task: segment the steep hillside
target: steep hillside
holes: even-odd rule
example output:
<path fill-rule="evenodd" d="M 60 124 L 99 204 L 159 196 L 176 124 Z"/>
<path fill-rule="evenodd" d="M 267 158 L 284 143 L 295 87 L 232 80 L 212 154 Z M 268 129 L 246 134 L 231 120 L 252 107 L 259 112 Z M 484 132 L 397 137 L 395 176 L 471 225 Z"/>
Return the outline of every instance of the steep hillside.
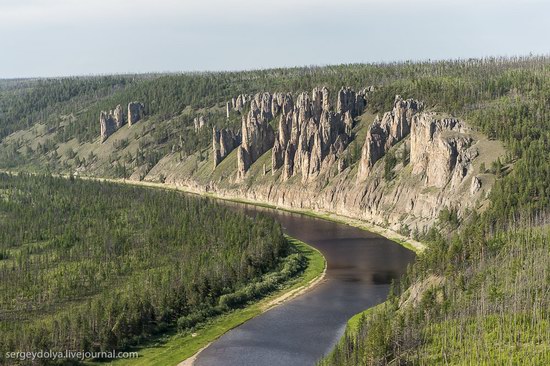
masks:
<path fill-rule="evenodd" d="M 548 310 L 549 299 L 547 215 L 550 203 L 550 57 L 524 57 L 433 62 L 335 66 L 238 72 L 148 76 L 140 78 L 123 78 L 125 86 L 111 86 L 101 92 L 58 93 L 55 81 L 1 82 L 0 123 L 5 132 L 0 138 L 0 168 L 122 178 L 179 184 L 201 191 L 271 203 L 275 205 L 333 212 L 375 223 L 424 242 L 428 246 L 383 310 L 369 313 L 324 363 L 335 365 L 401 363 L 470 363 L 479 360 L 491 365 L 506 360 L 536 364 L 548 364 Z M 79 80 L 64 80 L 65 85 L 81 90 Z M 67 95 L 47 103 L 55 95 Z"/>

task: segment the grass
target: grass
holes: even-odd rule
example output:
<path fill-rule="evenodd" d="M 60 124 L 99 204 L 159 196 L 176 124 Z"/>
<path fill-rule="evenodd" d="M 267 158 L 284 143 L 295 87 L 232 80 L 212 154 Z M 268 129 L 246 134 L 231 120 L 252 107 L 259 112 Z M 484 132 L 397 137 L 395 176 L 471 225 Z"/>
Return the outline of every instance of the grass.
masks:
<path fill-rule="evenodd" d="M 144 365 L 175 365 L 192 356 L 228 331 L 259 315 L 276 304 L 281 297 L 293 292 L 298 293 L 300 289 L 306 288 L 322 276 L 326 266 L 326 260 L 319 251 L 303 242 L 287 236 L 292 247 L 298 252 L 303 254 L 308 259 L 308 265 L 305 271 L 298 277 L 288 282 L 284 288 L 263 299 L 248 306 L 214 318 L 195 331 L 182 334 L 172 331 L 148 343 L 144 348 L 133 350 L 139 352 L 139 359 L 119 359 L 107 364 L 120 366 L 125 365 L 139 366 Z M 87 365 L 98 365 L 107 363 L 95 362 L 88 362 Z"/>
<path fill-rule="evenodd" d="M 348 320 L 346 328 L 346 332 L 355 332 L 357 331 L 362 317 L 365 317 L 378 311 L 384 306 L 385 302 L 383 303 L 382 303 L 367 309 L 355 315 Z"/>
<path fill-rule="evenodd" d="M 333 350 L 318 363 L 318 366 L 326 365 L 325 360 L 330 360 L 332 355 L 345 347 L 347 337 L 352 337 L 358 332 L 360 323 L 362 318 L 372 315 L 382 310 L 386 303 L 387 302 L 382 303 L 367 309 L 355 315 L 348 320 L 344 334 L 338 341 L 338 342 L 333 348 Z"/>
<path fill-rule="evenodd" d="M 550 345 L 546 343 L 547 333 L 550 328 L 550 323 L 546 320 L 538 322 L 533 327 L 533 320 L 530 314 L 506 314 L 502 316 L 492 315 L 479 317 L 475 316 L 467 319 L 458 320 L 454 319 L 430 325 L 425 331 L 425 346 L 421 351 L 425 362 L 432 364 L 470 365 L 474 364 L 483 365 L 519 365 L 523 364 L 540 365 L 548 365 L 550 361 Z"/>

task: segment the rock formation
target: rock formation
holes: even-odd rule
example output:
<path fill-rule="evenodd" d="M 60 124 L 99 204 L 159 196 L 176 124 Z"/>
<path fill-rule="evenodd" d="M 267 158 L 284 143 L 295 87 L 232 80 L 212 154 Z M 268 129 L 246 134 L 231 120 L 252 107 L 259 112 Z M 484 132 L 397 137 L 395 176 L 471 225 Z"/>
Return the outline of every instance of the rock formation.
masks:
<path fill-rule="evenodd" d="M 272 150 L 272 173 L 275 174 L 276 170 L 283 167 L 282 179 L 286 180 L 296 174 L 300 174 L 303 182 L 318 175 L 328 157 L 333 161 L 340 155 L 349 143 L 353 126 L 353 119 L 351 111 L 360 111 L 363 107 L 355 105 L 355 93 L 349 89 L 344 89 L 344 98 L 353 93 L 353 100 L 350 100 L 343 113 L 331 111 L 329 92 L 327 87 L 313 89 L 311 96 L 307 93 L 299 93 L 294 106 L 289 96 L 286 97 L 288 101 L 288 108 L 284 107 L 279 120 L 278 135 Z"/>
<path fill-rule="evenodd" d="M 112 113 L 108 113 L 104 111 L 100 111 L 100 139 L 101 143 L 105 142 L 108 137 L 113 133 L 116 131 L 116 123 Z"/>
<path fill-rule="evenodd" d="M 239 179 L 243 179 L 251 164 L 267 151 L 272 148 L 275 138 L 273 129 L 269 123 L 269 118 L 272 116 L 271 111 L 271 96 L 268 92 L 261 94 L 257 94 L 251 101 L 250 110 L 247 115 L 242 117 L 242 144 L 238 148 L 237 161 L 238 169 L 237 173 Z"/>
<path fill-rule="evenodd" d="M 361 160 L 354 164 L 355 144 L 351 145 L 354 114 L 359 113 L 366 98 L 361 99 L 362 90 L 354 94 L 347 88 L 341 89 L 340 103 L 331 105 L 328 90 L 317 88 L 311 92 L 292 95 L 277 92 L 271 95 L 270 113 L 268 113 L 269 98 L 265 92 L 255 96 L 243 110 L 242 123 L 242 144 L 236 147 L 238 178 L 244 178 L 254 164 L 254 175 L 269 174 L 269 164 L 263 155 L 271 148 L 272 178 L 249 179 L 244 183 L 233 180 L 234 176 L 215 174 L 206 183 L 204 175 L 174 169 L 175 153 L 165 157 L 149 172 L 149 179 L 164 173 L 170 181 L 179 182 L 198 190 L 209 191 L 232 197 L 240 197 L 289 208 L 298 208 L 332 212 L 351 217 L 355 217 L 396 230 L 406 229 L 423 231 L 437 222 L 441 207 L 456 207 L 461 214 L 478 202 L 494 183 L 495 177 L 487 173 L 478 176 L 474 174 L 478 152 L 491 151 L 491 159 L 505 154 L 504 146 L 497 141 L 477 138 L 477 133 L 472 133 L 464 122 L 423 111 L 421 103 L 397 97 L 390 111 L 380 116 L 367 130 Z M 238 143 L 234 134 L 226 138 L 228 132 L 213 130 L 213 151 L 216 164 Z M 395 165 L 391 182 L 386 181 L 385 165 L 378 161 L 391 150 L 397 157 L 408 150 L 410 158 L 405 166 L 399 162 Z M 355 165 L 369 171 L 362 180 L 357 181 L 358 172 Z M 368 124 L 364 115 L 362 123 Z"/>
<path fill-rule="evenodd" d="M 144 106 L 142 103 L 138 102 L 130 102 L 128 105 L 128 125 L 131 126 L 136 123 L 143 118 L 144 114 Z"/>
<path fill-rule="evenodd" d="M 481 181 L 478 176 L 474 176 L 472 179 L 471 185 L 470 188 L 470 194 L 473 195 L 474 195 L 481 189 L 482 185 Z"/>
<path fill-rule="evenodd" d="M 250 100 L 250 96 L 246 94 L 242 94 L 235 97 L 237 98 L 232 98 L 231 103 L 232 109 L 239 113 L 241 113 L 243 110 L 245 106 Z"/>
<path fill-rule="evenodd" d="M 337 112 L 343 114 L 349 111 L 353 114 L 355 113 L 355 108 L 356 96 L 354 91 L 350 87 L 346 88 L 342 87 L 338 94 L 337 107 Z"/>
<path fill-rule="evenodd" d="M 124 123 L 123 107 L 119 104 L 115 109 L 114 111 L 109 114 L 112 114 L 115 124 L 115 125 L 118 130 Z"/>
<path fill-rule="evenodd" d="M 385 113 L 381 120 L 378 115 L 367 133 L 366 139 L 363 146 L 357 176 L 358 180 L 362 180 L 366 178 L 374 165 L 389 149 L 410 133 L 413 116 L 422 109 L 422 104 L 414 99 L 403 100 L 398 94 L 395 99 L 392 111 Z"/>
<path fill-rule="evenodd" d="M 122 126 L 124 122 L 123 110 L 121 105 L 117 105 L 117 107 L 113 110 L 108 111 L 110 112 L 102 111 L 100 113 L 100 139 L 102 143 L 112 134 Z"/>
<path fill-rule="evenodd" d="M 458 186 L 467 174 L 471 171 L 472 161 L 478 154 L 477 148 L 470 148 L 473 140 L 463 122 L 453 118 L 438 119 L 434 113 L 422 113 L 413 118 L 411 133 L 411 143 L 410 160 L 413 167 L 413 173 L 422 175 L 425 185 L 441 188 L 450 182 L 452 187 Z"/>
<path fill-rule="evenodd" d="M 230 113 L 232 109 L 232 105 L 231 102 L 227 102 L 226 105 L 226 118 L 229 118 L 230 117 Z"/>
<path fill-rule="evenodd" d="M 194 130 L 195 132 L 199 132 L 201 130 L 205 127 L 207 122 L 205 117 L 203 116 L 198 116 L 200 117 L 195 117 L 193 121 L 194 126 Z"/>
<path fill-rule="evenodd" d="M 336 111 L 341 114 L 345 114 L 346 112 L 350 112 L 353 118 L 361 114 L 362 114 L 367 104 L 366 97 L 367 93 L 367 89 L 363 89 L 363 90 L 357 93 L 348 87 L 342 87 L 338 93 L 338 97 Z"/>
<path fill-rule="evenodd" d="M 214 168 L 232 151 L 241 143 L 241 138 L 240 134 L 236 133 L 229 129 L 223 129 L 217 130 L 214 126 L 213 131 L 213 144 L 212 142 L 214 161 Z"/>

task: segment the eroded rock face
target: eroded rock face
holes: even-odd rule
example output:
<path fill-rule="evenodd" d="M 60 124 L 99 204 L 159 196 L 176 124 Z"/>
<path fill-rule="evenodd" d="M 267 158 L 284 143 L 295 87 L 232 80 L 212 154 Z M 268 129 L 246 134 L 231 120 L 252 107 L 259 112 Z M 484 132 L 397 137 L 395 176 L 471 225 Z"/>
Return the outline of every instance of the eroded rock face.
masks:
<path fill-rule="evenodd" d="M 391 111 L 378 118 L 369 131 L 368 142 L 363 147 L 362 157 L 369 157 L 371 169 L 365 180 L 357 182 L 354 164 L 347 167 L 350 137 L 346 131 L 346 114 L 337 113 L 336 108 L 317 103 L 322 99 L 318 90 L 314 93 L 297 95 L 291 108 L 285 111 L 280 102 L 283 97 L 277 94 L 272 97 L 272 110 L 276 99 L 278 131 L 273 137 L 272 171 L 278 179 L 259 179 L 240 184 L 227 177 L 221 178 L 227 182 L 212 181 L 205 187 L 203 180 L 188 176 L 186 172 L 172 171 L 172 155 L 165 159 L 168 179 L 189 185 L 198 190 L 214 191 L 221 195 L 251 199 L 283 207 L 308 209 L 331 212 L 362 219 L 397 231 L 403 228 L 424 230 L 436 223 L 442 207 L 455 207 L 462 213 L 473 206 L 492 186 L 495 178 L 485 174 L 476 178 L 473 168 L 478 151 L 492 151 L 502 157 L 505 150 L 497 141 L 478 140 L 463 122 L 450 118 L 445 119 L 421 110 L 419 103 L 398 98 Z M 261 143 L 266 127 L 259 108 L 254 100 L 251 110 L 253 119 L 245 115 L 243 128 L 249 142 L 237 147 L 239 177 L 244 177 L 253 162 L 251 150 L 262 146 L 268 150 L 270 145 Z M 397 163 L 391 183 L 386 182 L 384 164 L 373 164 L 387 153 L 389 149 L 394 149 L 396 156 L 404 151 L 410 151 L 410 158 L 407 165 Z M 263 162 L 253 170 L 259 174 L 268 174 L 269 166 L 263 167 Z M 160 173 L 163 165 L 162 160 L 155 169 Z"/>
<path fill-rule="evenodd" d="M 241 137 L 239 133 L 235 133 L 229 129 L 223 129 L 217 130 L 214 126 L 213 131 L 213 144 L 212 142 L 214 161 L 214 168 L 241 143 Z"/>
<path fill-rule="evenodd" d="M 286 180 L 296 174 L 300 174 L 303 182 L 317 176 L 323 168 L 325 160 L 335 161 L 349 143 L 353 124 L 351 112 L 342 114 L 331 111 L 329 92 L 326 87 L 313 89 L 311 97 L 307 92 L 299 94 L 293 110 L 283 113 L 279 121 L 278 140 L 273 150 L 272 165 L 273 174 L 279 167 L 283 167 L 282 179 Z"/>
<path fill-rule="evenodd" d="M 100 139 L 102 143 L 112 134 L 122 126 L 124 122 L 123 110 L 121 105 L 117 105 L 115 109 L 108 112 L 104 111 L 100 111 Z"/>
<path fill-rule="evenodd" d="M 481 189 L 482 185 L 482 183 L 478 176 L 474 176 L 472 179 L 470 190 L 470 194 L 473 195 L 475 195 Z"/>
<path fill-rule="evenodd" d="M 413 169 L 412 173 L 422 175 L 426 186 L 433 186 L 441 188 L 450 183 L 451 187 L 458 186 L 471 170 L 472 161 L 478 154 L 477 149 L 471 147 L 473 140 L 467 133 L 468 131 L 463 122 L 453 118 L 438 119 L 434 113 L 423 113 L 414 117 L 411 132 L 411 145 L 410 158 Z"/>
<path fill-rule="evenodd" d="M 194 125 L 194 128 L 195 132 L 199 132 L 201 130 L 206 126 L 207 122 L 206 118 L 203 116 L 198 116 L 200 117 L 195 117 L 193 121 Z"/>
<path fill-rule="evenodd" d="M 366 106 L 366 89 L 356 94 L 351 88 L 342 88 L 339 93 L 337 109 L 331 108 L 329 90 L 325 87 L 318 87 L 313 89 L 312 93 L 302 92 L 294 99 L 290 93 L 258 93 L 250 100 L 250 112 L 243 118 L 242 129 L 242 151 L 237 155 L 242 157 L 238 161 L 238 177 L 242 178 L 252 163 L 268 150 L 272 148 L 272 174 L 276 174 L 277 170 L 283 168 L 282 179 L 286 180 L 299 173 L 304 182 L 317 176 L 326 164 L 324 162 L 334 163 L 350 142 L 355 116 L 363 111 Z M 278 116 L 278 130 L 276 137 L 268 122 Z M 237 109 L 241 106 L 242 95 L 231 100 L 231 106 Z"/>
<path fill-rule="evenodd" d="M 339 91 L 338 95 L 337 106 L 337 112 L 343 114 L 349 111 L 353 114 L 355 113 L 355 109 L 356 95 L 352 89 L 348 87 L 346 88 L 342 87 Z"/>
<path fill-rule="evenodd" d="M 414 99 L 403 100 L 398 94 L 395 99 L 392 111 L 385 113 L 381 120 L 378 115 L 367 133 L 363 147 L 357 176 L 358 180 L 362 180 L 366 178 L 374 165 L 379 159 L 383 157 L 390 148 L 400 141 L 410 133 L 413 118 L 422 108 L 422 104 Z"/>
<path fill-rule="evenodd" d="M 116 123 L 112 114 L 113 113 L 108 113 L 104 111 L 101 111 L 100 116 L 100 139 L 101 143 L 105 142 L 108 137 L 116 131 Z"/>
<path fill-rule="evenodd" d="M 358 170 L 358 179 L 361 180 L 366 178 L 376 162 L 385 155 L 385 149 L 387 138 L 387 131 L 382 127 L 380 119 L 377 117 L 373 123 L 367 134 L 365 142 L 362 148 L 361 157 Z"/>
<path fill-rule="evenodd" d="M 124 117 L 122 105 L 118 104 L 114 111 L 109 114 L 112 114 L 115 124 L 116 128 L 119 129 L 124 123 Z"/>
<path fill-rule="evenodd" d="M 293 113 L 291 110 L 289 113 L 283 114 L 279 117 L 278 132 L 272 151 L 272 174 L 275 174 L 276 170 L 280 168 L 284 164 L 286 151 L 290 141 L 292 128 L 293 118 Z"/>
<path fill-rule="evenodd" d="M 226 118 L 229 118 L 230 117 L 230 113 L 232 109 L 232 105 L 231 102 L 227 102 L 226 105 Z"/>
<path fill-rule="evenodd" d="M 144 117 L 144 106 L 142 103 L 138 102 L 130 102 L 128 105 L 128 125 L 131 126 L 136 123 Z"/>
<path fill-rule="evenodd" d="M 237 96 L 237 97 L 232 99 L 232 102 L 234 99 L 234 102 L 233 109 L 238 112 L 241 113 L 246 105 L 250 100 L 250 96 L 246 94 L 242 94 Z"/>
<path fill-rule="evenodd" d="M 271 96 L 266 94 L 259 96 L 258 94 L 251 102 L 251 107 L 249 113 L 242 118 L 242 143 L 239 148 L 237 157 L 238 171 L 238 178 L 243 179 L 251 164 L 267 151 L 272 148 L 275 140 L 275 135 L 267 117 L 271 115 L 271 106 L 270 102 Z"/>

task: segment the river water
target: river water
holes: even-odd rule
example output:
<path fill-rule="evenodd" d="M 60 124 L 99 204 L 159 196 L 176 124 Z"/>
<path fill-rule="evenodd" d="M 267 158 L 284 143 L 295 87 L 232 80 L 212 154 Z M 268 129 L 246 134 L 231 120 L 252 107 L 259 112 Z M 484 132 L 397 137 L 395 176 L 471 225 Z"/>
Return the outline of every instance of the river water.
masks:
<path fill-rule="evenodd" d="M 331 350 L 343 333 L 348 319 L 357 313 L 384 301 L 387 295 L 391 281 L 398 278 L 415 259 L 414 253 L 383 237 L 346 225 L 283 211 L 233 203 L 227 204 L 252 216 L 260 212 L 273 217 L 280 222 L 287 234 L 303 241 L 320 250 L 327 260 L 327 273 L 324 281 L 308 292 L 272 309 L 228 332 L 200 353 L 194 364 L 198 366 L 276 366 L 312 365 Z"/>

